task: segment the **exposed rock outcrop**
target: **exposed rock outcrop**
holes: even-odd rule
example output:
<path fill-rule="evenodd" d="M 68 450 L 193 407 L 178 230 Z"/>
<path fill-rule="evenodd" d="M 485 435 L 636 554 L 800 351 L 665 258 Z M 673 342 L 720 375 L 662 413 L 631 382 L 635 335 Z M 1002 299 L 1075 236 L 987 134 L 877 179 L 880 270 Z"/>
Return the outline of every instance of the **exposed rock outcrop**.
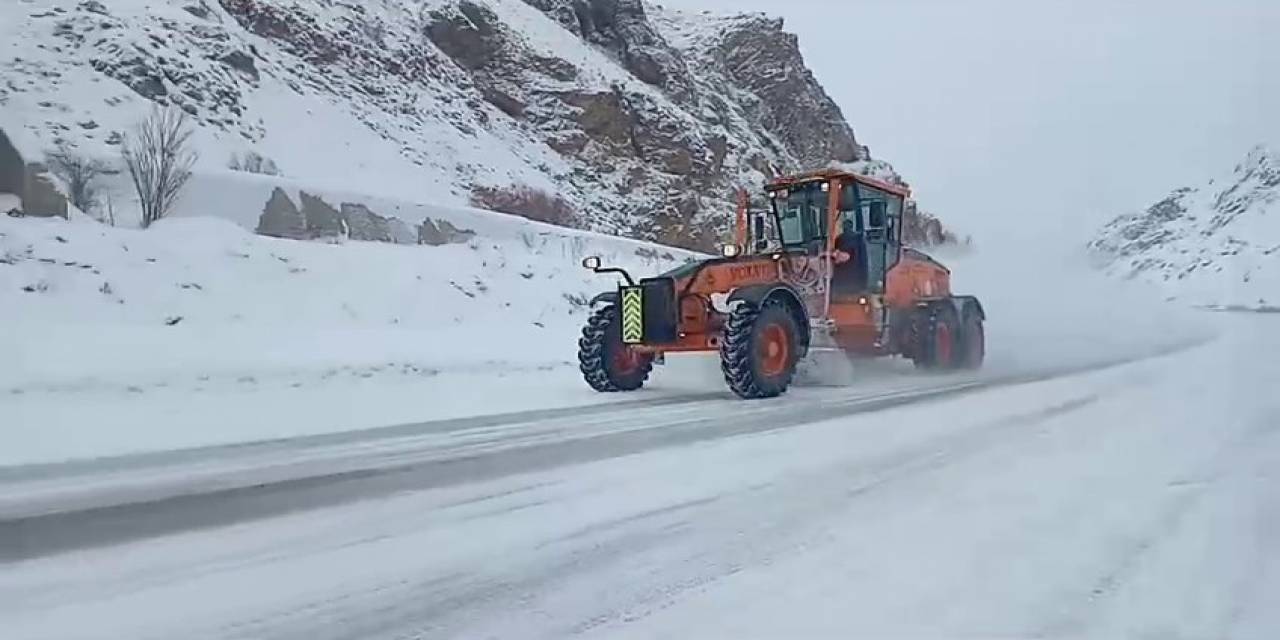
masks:
<path fill-rule="evenodd" d="M 25 181 L 25 163 L 21 155 L 2 130 L 0 130 L 0 193 L 14 194 L 20 198 L 24 191 Z"/>
<path fill-rule="evenodd" d="M 322 198 L 304 191 L 299 193 L 300 207 L 296 205 L 283 188 L 276 187 L 265 205 L 256 229 L 261 235 L 300 240 L 346 239 L 401 244 L 421 244 L 440 245 L 467 241 L 475 235 L 472 231 L 458 229 L 445 220 L 435 221 L 427 219 L 415 229 L 399 218 L 380 215 L 362 203 L 343 202 L 336 209 Z"/>
<path fill-rule="evenodd" d="M 659 88 L 679 100 L 688 100 L 694 98 L 694 83 L 690 72 L 681 57 L 681 53 L 671 45 L 650 20 L 643 0 L 524 0 L 528 4 L 540 9 L 566 29 L 586 41 L 602 48 L 613 56 L 628 71 L 641 81 Z"/>
<path fill-rule="evenodd" d="M 475 236 L 475 232 L 468 229 L 459 229 L 447 220 L 436 221 L 426 217 L 418 227 L 418 243 L 423 245 L 438 246 L 457 243 L 465 243 Z"/>
<path fill-rule="evenodd" d="M 345 219 L 346 216 L 318 197 L 303 191 L 299 193 L 301 205 L 301 213 L 305 220 L 307 237 L 313 239 L 339 237 L 347 235 L 348 229 Z"/>
<path fill-rule="evenodd" d="M 37 217 L 67 217 L 69 209 L 67 198 L 59 189 L 45 164 L 26 161 L 4 132 L 0 130 L 0 195 L 4 195 L 7 203 L 17 200 L 18 206 L 7 204 L 1 213 Z"/>
<path fill-rule="evenodd" d="M 258 234 L 275 237 L 293 239 L 308 239 L 307 222 L 303 214 L 282 188 L 276 187 L 272 192 L 259 219 L 256 230 Z"/>
<path fill-rule="evenodd" d="M 32 163 L 27 165 L 25 191 L 22 197 L 24 214 L 28 216 L 47 217 L 58 217 L 67 218 L 69 209 L 67 197 L 61 192 L 44 164 Z"/>
<path fill-rule="evenodd" d="M 347 226 L 350 239 L 401 244 L 415 244 L 419 241 L 417 234 L 411 230 L 405 222 L 396 218 L 388 218 L 375 213 L 366 206 L 358 203 L 341 203 L 341 216 Z"/>

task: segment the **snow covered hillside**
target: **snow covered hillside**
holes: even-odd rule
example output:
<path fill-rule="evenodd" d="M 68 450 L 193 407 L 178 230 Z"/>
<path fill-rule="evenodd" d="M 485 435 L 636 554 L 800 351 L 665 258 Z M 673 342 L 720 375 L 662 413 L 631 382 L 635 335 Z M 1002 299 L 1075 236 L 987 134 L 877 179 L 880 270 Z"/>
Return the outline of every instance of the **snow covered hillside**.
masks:
<path fill-rule="evenodd" d="M 1122 216 L 1109 223 L 1090 245 L 1111 274 L 1153 282 L 1166 290 L 1169 297 L 1200 305 L 1257 308 L 1280 306 L 1280 155 L 1263 146 L 1257 146 L 1231 172 L 1196 188 L 1179 188 L 1143 212 Z"/>
<path fill-rule="evenodd" d="M 142 431 L 141 440 L 180 446 L 195 442 L 258 439 L 303 425 L 319 430 L 375 426 L 442 415 L 607 401 L 579 381 L 573 349 L 590 297 L 613 286 L 613 279 L 583 271 L 579 260 L 589 253 L 647 275 L 679 265 L 692 254 L 644 243 L 560 228 L 484 211 L 420 206 L 367 197 L 370 207 L 434 221 L 436 228 L 455 228 L 455 235 L 437 246 L 352 241 L 306 242 L 258 236 L 216 216 L 164 220 L 145 231 L 110 227 L 91 221 L 0 217 L 0 320 L 6 329 L 0 343 L 0 408 L 10 429 L 4 439 L 47 438 L 49 447 L 61 447 L 58 426 L 95 424 L 83 442 L 124 437 Z M 239 202 L 256 209 L 274 186 L 251 181 L 200 186 L 218 194 L 231 212 Z"/>
<path fill-rule="evenodd" d="M 676 267 L 686 254 L 630 242 L 529 223 L 517 226 L 516 237 L 474 236 L 465 242 L 436 246 L 403 246 L 351 241 L 341 244 L 296 242 L 256 236 L 219 219 L 205 218 L 165 220 L 146 232 L 111 228 L 91 222 L 2 218 L 0 228 L 0 307 L 13 339 L 3 340 L 7 361 L 19 365 L 0 372 L 0 387 L 8 391 L 42 388 L 193 383 L 212 374 L 261 376 L 263 366 L 281 371 L 358 364 L 411 367 L 425 371 L 495 364 L 522 368 L 567 362 L 589 298 L 613 285 L 611 278 L 584 271 L 577 262 L 590 253 L 645 274 Z M 113 380 L 93 379 L 100 372 L 112 372 Z"/>
<path fill-rule="evenodd" d="M 232 157 L 254 152 L 270 159 L 288 179 L 418 202 L 463 206 L 488 192 L 526 185 L 566 198 L 574 226 L 686 246 L 709 247 L 727 221 L 735 186 L 758 186 L 771 165 L 793 169 L 867 157 L 844 117 L 803 63 L 796 37 L 783 31 L 782 21 L 758 15 L 727 17 L 669 12 L 638 0 L 337 0 L 321 3 L 286 0 L 11 0 L 0 4 L 0 125 L 33 161 L 62 140 L 84 155 L 118 162 L 120 140 L 152 103 L 180 107 L 197 121 L 198 175 L 225 170 Z M 127 189 L 116 205 L 129 207 Z"/>

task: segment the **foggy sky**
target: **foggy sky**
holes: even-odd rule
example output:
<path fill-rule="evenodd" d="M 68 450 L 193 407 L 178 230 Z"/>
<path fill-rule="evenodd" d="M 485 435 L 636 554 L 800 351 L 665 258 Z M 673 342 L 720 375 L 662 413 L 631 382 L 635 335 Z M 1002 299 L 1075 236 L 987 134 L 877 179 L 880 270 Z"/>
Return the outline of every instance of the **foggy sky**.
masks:
<path fill-rule="evenodd" d="M 1150 204 L 1174 187 L 1196 184 L 1232 168 L 1255 143 L 1280 144 L 1280 0 L 843 0 L 666 0 L 660 3 L 673 8 L 764 12 L 785 17 L 787 30 L 797 33 L 807 61 L 874 155 L 891 161 L 913 185 L 920 203 L 963 229 L 984 236 L 1011 223 L 1053 239 L 1073 242 L 1111 216 Z"/>

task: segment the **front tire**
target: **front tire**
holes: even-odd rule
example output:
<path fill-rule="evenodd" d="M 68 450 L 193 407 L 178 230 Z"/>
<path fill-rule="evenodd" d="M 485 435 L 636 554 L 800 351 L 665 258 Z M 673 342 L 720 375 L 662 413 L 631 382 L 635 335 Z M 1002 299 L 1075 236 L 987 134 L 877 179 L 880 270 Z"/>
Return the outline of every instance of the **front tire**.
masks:
<path fill-rule="evenodd" d="M 754 399 L 775 397 L 785 393 L 793 379 L 802 348 L 799 329 L 793 315 L 781 304 L 767 303 L 762 307 L 743 302 L 738 304 L 730 313 L 726 323 L 721 348 L 722 371 L 729 388 L 742 399 Z"/>
<path fill-rule="evenodd" d="M 584 379 L 590 387 L 599 392 L 621 392 L 638 390 L 643 386 L 652 370 L 654 358 L 652 354 L 640 353 L 622 342 L 620 316 L 614 305 L 606 305 L 595 310 L 588 319 L 579 341 L 578 360 Z"/>

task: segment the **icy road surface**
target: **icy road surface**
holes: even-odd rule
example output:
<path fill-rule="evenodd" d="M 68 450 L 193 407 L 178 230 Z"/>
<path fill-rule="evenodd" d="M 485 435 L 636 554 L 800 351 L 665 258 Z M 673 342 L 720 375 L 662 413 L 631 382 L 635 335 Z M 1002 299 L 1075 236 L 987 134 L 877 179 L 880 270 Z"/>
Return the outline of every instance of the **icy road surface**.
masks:
<path fill-rule="evenodd" d="M 378 431 L 115 460 L 8 469 L 0 477 L 0 625 L 6 638 L 377 638 L 1010 637 L 1275 638 L 1280 630 L 1280 343 L 1280 319 L 1262 315 L 1223 318 L 1227 330 L 1217 341 L 1176 353 L 1094 371 L 918 379 L 911 386 L 801 389 L 781 401 L 744 403 L 699 395 L 444 422 Z"/>

